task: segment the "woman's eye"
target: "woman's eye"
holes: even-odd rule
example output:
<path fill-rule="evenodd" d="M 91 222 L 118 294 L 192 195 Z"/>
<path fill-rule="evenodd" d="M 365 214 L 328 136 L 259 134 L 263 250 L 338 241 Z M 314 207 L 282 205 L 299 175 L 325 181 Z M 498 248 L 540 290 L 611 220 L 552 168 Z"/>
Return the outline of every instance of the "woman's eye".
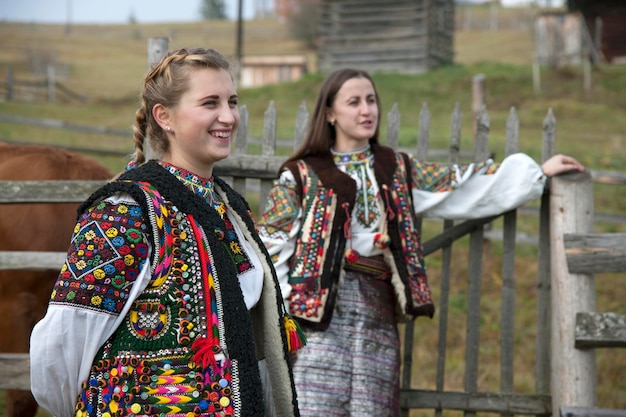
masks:
<path fill-rule="evenodd" d="M 238 100 L 231 100 L 230 99 L 229 104 L 231 107 L 236 107 L 238 104 Z"/>

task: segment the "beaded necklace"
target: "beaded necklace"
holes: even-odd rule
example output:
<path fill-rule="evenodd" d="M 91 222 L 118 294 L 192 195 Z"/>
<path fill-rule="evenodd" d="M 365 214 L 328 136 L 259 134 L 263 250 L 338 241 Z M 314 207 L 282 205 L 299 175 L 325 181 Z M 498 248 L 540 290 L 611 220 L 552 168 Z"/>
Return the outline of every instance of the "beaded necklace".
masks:
<path fill-rule="evenodd" d="M 223 220 L 226 227 L 225 230 L 219 233 L 219 238 L 228 252 L 239 274 L 243 273 L 253 268 L 253 266 L 248 256 L 243 249 L 233 224 L 226 214 L 227 207 L 215 189 L 213 178 L 207 179 L 201 177 L 191 172 L 165 162 L 161 162 L 162 166 L 181 181 L 187 187 L 196 194 L 205 199 L 208 204 L 213 207 Z M 216 233 L 220 229 L 216 228 Z"/>
<path fill-rule="evenodd" d="M 172 174 L 178 178 L 185 186 L 199 196 L 205 199 L 207 203 L 213 207 L 223 219 L 227 208 L 215 190 L 213 178 L 205 179 L 189 171 L 165 162 L 161 162 L 161 165 Z"/>
<path fill-rule="evenodd" d="M 380 215 L 380 209 L 376 202 L 376 190 L 369 172 L 374 162 L 373 153 L 369 145 L 363 149 L 357 151 L 344 153 L 337 152 L 331 149 L 334 163 L 339 167 L 344 169 L 357 183 L 356 205 L 355 210 L 356 220 L 365 227 L 369 227 L 377 221 Z"/>

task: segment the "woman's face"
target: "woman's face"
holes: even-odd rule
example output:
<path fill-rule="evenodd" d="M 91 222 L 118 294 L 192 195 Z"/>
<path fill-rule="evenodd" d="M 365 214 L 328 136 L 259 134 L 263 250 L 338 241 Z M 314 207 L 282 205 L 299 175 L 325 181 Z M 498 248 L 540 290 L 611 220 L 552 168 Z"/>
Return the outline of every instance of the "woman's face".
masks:
<path fill-rule="evenodd" d="M 369 140 L 375 133 L 378 121 L 378 109 L 375 90 L 372 84 L 367 78 L 355 77 L 346 81 L 339 90 L 332 105 L 327 112 L 327 121 L 334 124 L 336 132 L 335 150 L 341 152 L 347 152 L 361 149 L 366 146 Z"/>
<path fill-rule="evenodd" d="M 190 70 L 189 79 L 189 88 L 181 97 L 179 104 L 170 111 L 170 124 L 171 129 L 168 133 L 170 144 L 169 153 L 162 159 L 179 167 L 186 169 L 206 178 L 211 176 L 214 163 L 228 157 L 230 153 L 231 143 L 234 138 L 240 119 L 238 107 L 238 97 L 232 80 L 228 72 L 222 69 L 202 68 Z"/>

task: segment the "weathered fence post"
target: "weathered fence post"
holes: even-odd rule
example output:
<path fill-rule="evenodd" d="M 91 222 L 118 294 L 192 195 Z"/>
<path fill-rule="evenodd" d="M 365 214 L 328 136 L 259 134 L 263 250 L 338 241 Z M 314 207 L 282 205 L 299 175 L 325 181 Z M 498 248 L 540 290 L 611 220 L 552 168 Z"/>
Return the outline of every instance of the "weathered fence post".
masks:
<path fill-rule="evenodd" d="M 11 101 L 13 97 L 13 85 L 14 87 L 13 71 L 12 66 L 8 66 L 6 73 L 6 99 L 7 101 Z"/>
<path fill-rule="evenodd" d="M 159 62 L 163 57 L 167 53 L 169 45 L 169 39 L 165 37 L 153 37 L 148 39 L 147 48 L 147 67 L 149 71 L 154 64 Z M 146 160 L 150 160 L 155 156 L 150 143 L 149 138 L 145 138 L 149 140 L 144 141 L 144 151 Z"/>
<path fill-rule="evenodd" d="M 261 152 L 263 156 L 274 156 L 276 152 L 277 134 L 277 113 L 274 101 L 271 100 L 267 109 L 264 114 L 264 129 L 262 141 L 262 147 Z M 263 205 L 267 199 L 272 186 L 272 182 L 262 182 L 260 192 L 260 206 L 263 207 Z"/>
<path fill-rule="evenodd" d="M 474 136 L 477 132 L 478 118 L 482 109 L 486 106 L 485 100 L 486 94 L 486 78 L 484 74 L 476 74 L 472 79 L 472 121 L 472 125 Z"/>
<path fill-rule="evenodd" d="M 517 222 L 517 210 L 512 210 L 503 216 L 503 234 L 502 271 L 502 292 L 500 327 L 500 350 L 501 354 L 500 389 L 503 393 L 514 393 L 514 371 L 515 309 L 516 290 L 515 269 L 515 257 Z M 506 139 L 505 157 L 519 151 L 519 119 L 514 108 L 511 108 L 506 127 L 507 134 Z M 512 415 L 504 413 L 503 417 Z"/>
<path fill-rule="evenodd" d="M 53 64 L 48 64 L 47 69 L 47 75 L 46 79 L 47 85 L 47 97 L 49 102 L 54 102 L 55 100 L 56 73 L 55 68 Z"/>
<path fill-rule="evenodd" d="M 535 378 L 535 389 L 538 394 L 550 395 L 550 389 L 550 301 L 551 293 L 550 288 L 551 282 L 550 251 L 550 198 L 548 193 L 544 192 L 541 198 L 539 214 L 539 240 L 537 266 L 537 301 L 536 306 L 537 322 Z M 543 122 L 542 151 L 542 164 L 554 154 L 556 143 L 556 120 L 551 108 Z"/>
<path fill-rule="evenodd" d="M 592 175 L 588 172 L 572 173 L 556 176 L 551 179 L 550 206 L 551 269 L 552 273 L 551 296 L 551 351 L 551 386 L 553 415 L 558 416 L 560 408 L 564 406 L 594 407 L 596 402 L 596 370 L 595 353 L 594 349 L 584 350 L 575 348 L 575 325 L 576 313 L 595 311 L 595 284 L 593 274 L 571 274 L 568 270 L 564 242 L 564 233 L 591 233 L 593 229 L 594 203 Z"/>

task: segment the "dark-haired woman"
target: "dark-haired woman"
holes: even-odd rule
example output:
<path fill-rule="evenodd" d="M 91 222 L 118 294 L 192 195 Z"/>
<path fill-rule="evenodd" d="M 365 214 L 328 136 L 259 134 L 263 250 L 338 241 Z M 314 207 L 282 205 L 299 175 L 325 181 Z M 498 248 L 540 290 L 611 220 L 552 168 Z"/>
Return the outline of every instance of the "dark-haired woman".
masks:
<path fill-rule="evenodd" d="M 421 253 L 416 216 L 432 216 L 450 219 L 477 218 L 505 212 L 541 195 L 547 177 L 566 171 L 584 169 L 574 158 L 556 155 L 540 166 L 525 154 L 514 154 L 498 164 L 493 162 L 447 167 L 424 163 L 379 144 L 380 102 L 374 83 L 366 71 L 343 69 L 330 74 L 321 86 L 304 143 L 281 167 L 279 178 L 271 191 L 259 227 L 260 234 L 273 258 L 286 305 L 304 328 L 308 347 L 298 352 L 293 367 L 301 415 L 315 417 L 331 415 L 336 417 L 399 416 L 399 340 L 396 323 L 422 315 L 432 317 L 434 310 Z"/>

